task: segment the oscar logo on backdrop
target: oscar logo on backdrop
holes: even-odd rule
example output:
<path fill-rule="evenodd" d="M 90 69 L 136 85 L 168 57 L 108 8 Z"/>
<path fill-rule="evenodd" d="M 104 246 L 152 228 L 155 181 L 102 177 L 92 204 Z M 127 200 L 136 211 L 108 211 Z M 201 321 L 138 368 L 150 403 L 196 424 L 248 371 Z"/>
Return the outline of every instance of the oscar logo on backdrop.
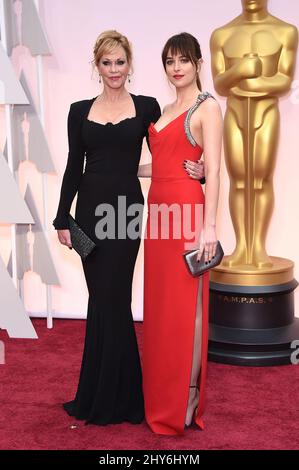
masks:
<path fill-rule="evenodd" d="M 298 29 L 268 13 L 268 0 L 242 0 L 242 13 L 226 25 L 215 30 L 210 41 L 213 80 L 216 91 L 228 99 L 224 122 L 224 148 L 226 165 L 230 181 L 229 206 L 236 239 L 236 246 L 232 254 L 224 257 L 222 263 L 211 271 L 210 336 L 209 358 L 214 361 L 234 364 L 259 365 L 290 364 L 291 342 L 299 337 L 299 322 L 294 316 L 294 290 L 298 284 L 293 275 L 294 264 L 291 260 L 268 255 L 265 248 L 267 232 L 274 205 L 273 179 L 279 135 L 279 97 L 290 90 L 294 72 L 298 40 Z"/>

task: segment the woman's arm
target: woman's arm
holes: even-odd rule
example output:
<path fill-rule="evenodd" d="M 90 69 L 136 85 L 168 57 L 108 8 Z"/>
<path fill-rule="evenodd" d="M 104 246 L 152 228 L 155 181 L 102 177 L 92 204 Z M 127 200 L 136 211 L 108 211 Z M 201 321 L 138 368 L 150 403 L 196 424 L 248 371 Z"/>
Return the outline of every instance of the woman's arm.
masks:
<path fill-rule="evenodd" d="M 152 165 L 150 162 L 149 164 L 145 164 L 139 165 L 138 170 L 137 176 L 140 177 L 151 177 L 152 173 Z"/>
<path fill-rule="evenodd" d="M 81 124 L 82 122 L 80 110 L 78 107 L 78 103 L 72 103 L 69 110 L 67 126 L 68 128 L 68 143 L 69 147 L 68 158 L 64 174 L 61 188 L 60 197 L 57 214 L 53 222 L 53 224 L 56 230 L 63 230 L 69 228 L 68 215 L 69 214 L 72 202 L 77 192 L 81 178 L 84 164 L 85 148 L 82 140 L 81 131 Z"/>
<path fill-rule="evenodd" d="M 151 122 L 152 123 L 156 123 L 160 117 L 161 115 L 161 111 L 160 106 L 158 102 L 155 98 L 151 97 L 148 100 L 146 116 L 146 124 L 145 122 L 146 128 L 146 133 L 145 135 L 148 147 L 149 151 L 150 150 L 149 137 L 148 130 Z"/>
<path fill-rule="evenodd" d="M 145 115 L 145 131 L 146 129 L 145 135 L 149 151 L 150 151 L 149 136 L 148 131 L 150 123 L 154 123 L 158 120 L 161 115 L 160 107 L 158 101 L 152 97 L 148 97 L 145 103 L 146 108 Z M 137 177 L 152 177 L 152 164 L 150 163 L 146 164 L 139 165 L 138 170 Z"/>
<path fill-rule="evenodd" d="M 220 168 L 223 130 L 223 122 L 221 108 L 215 99 L 208 99 L 201 105 L 204 106 L 201 121 L 202 125 L 203 145 L 205 156 L 205 177 L 206 181 L 205 188 L 205 204 L 203 229 L 201 233 L 201 237 L 199 251 L 197 259 L 200 259 L 203 251 L 205 251 L 205 261 L 209 260 L 215 255 L 217 239 L 216 232 L 216 217 L 218 204 L 220 180 Z"/>

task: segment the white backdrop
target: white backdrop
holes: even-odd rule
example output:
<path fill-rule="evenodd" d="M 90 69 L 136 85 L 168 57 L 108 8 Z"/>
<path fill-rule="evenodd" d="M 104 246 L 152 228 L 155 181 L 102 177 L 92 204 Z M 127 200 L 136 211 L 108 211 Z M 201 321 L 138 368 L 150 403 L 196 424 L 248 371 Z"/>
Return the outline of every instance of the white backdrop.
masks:
<path fill-rule="evenodd" d="M 190 32 L 198 38 L 201 45 L 204 60 L 201 77 L 203 90 L 208 90 L 218 98 L 224 113 L 226 101 L 215 93 L 210 72 L 209 41 L 212 31 L 230 20 L 241 12 L 241 0 L 169 0 L 144 2 L 129 0 L 115 0 L 111 2 L 95 0 L 40 0 L 40 12 L 52 51 L 52 56 L 43 59 L 45 84 L 45 126 L 49 144 L 58 174 L 49 177 L 51 223 L 56 213 L 61 182 L 67 159 L 67 145 L 66 122 L 70 102 L 95 96 L 100 93 L 96 72 L 92 74 L 91 64 L 93 45 L 98 34 L 105 29 L 116 29 L 125 34 L 133 44 L 134 62 L 134 73 L 128 89 L 133 93 L 155 96 L 162 106 L 173 99 L 174 95 L 165 78 L 160 56 L 163 45 L 169 36 L 184 31 Z M 299 138 L 298 134 L 299 114 L 299 77 L 297 65 L 293 92 L 280 100 L 281 119 L 281 133 L 277 165 L 274 179 L 275 185 L 275 209 L 267 239 L 267 250 L 270 255 L 288 257 L 296 262 L 295 276 L 298 280 L 299 253 L 297 242 L 299 238 L 299 222 L 297 206 L 299 194 L 298 177 L 299 169 L 298 156 Z M 54 227 L 50 236 L 51 248 L 55 264 L 62 284 L 53 288 L 53 300 L 54 314 L 75 317 L 85 317 L 87 307 L 87 291 L 80 260 L 76 253 L 59 244 Z M 222 161 L 220 202 L 218 216 L 218 236 L 222 241 L 227 254 L 233 250 L 235 243 L 228 205 L 228 177 Z M 45 310 L 45 288 L 36 274 L 28 272 L 25 277 L 25 308 L 34 314 L 43 314 Z M 12 58 L 16 71 L 25 70 L 34 99 L 37 99 L 35 62 L 24 47 L 17 47 Z M 269 0 L 269 12 L 299 27 L 299 2 L 292 0 Z M 135 271 L 133 290 L 133 313 L 135 319 L 142 319 L 142 261 L 143 251 L 141 247 Z M 21 171 L 21 186 L 24 191 L 26 181 L 30 181 L 35 188 L 36 198 L 41 190 L 36 170 L 30 162 L 24 162 Z M 6 262 L 9 254 L 9 228 L 1 226 L 0 233 L 2 242 L 1 255 Z M 150 157 L 145 149 L 142 159 L 146 163 Z M 146 195 L 149 183 L 142 181 L 142 186 Z M 296 291 L 296 304 L 298 307 L 299 295 Z M 1 108 L 0 122 L 4 121 Z M 3 135 L 0 144 L 3 149 Z"/>

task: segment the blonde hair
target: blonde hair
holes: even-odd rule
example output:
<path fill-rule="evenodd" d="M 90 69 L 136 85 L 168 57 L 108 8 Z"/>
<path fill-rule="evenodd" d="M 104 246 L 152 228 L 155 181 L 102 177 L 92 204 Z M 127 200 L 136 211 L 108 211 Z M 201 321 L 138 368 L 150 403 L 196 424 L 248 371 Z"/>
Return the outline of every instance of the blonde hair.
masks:
<path fill-rule="evenodd" d="M 94 56 L 93 62 L 95 66 L 98 66 L 99 62 L 101 58 L 105 53 L 110 52 L 117 47 L 121 46 L 125 51 L 128 62 L 131 67 L 132 63 L 132 50 L 131 45 L 128 40 L 126 36 L 123 35 L 115 30 L 108 30 L 103 32 L 98 36 L 93 50 Z"/>

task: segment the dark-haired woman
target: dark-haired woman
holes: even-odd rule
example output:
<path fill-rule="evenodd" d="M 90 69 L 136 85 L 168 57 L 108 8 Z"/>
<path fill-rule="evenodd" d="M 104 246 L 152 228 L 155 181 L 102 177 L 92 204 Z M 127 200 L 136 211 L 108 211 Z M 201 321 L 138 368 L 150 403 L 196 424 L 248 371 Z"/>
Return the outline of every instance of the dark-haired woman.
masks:
<path fill-rule="evenodd" d="M 200 48 L 197 40 L 187 32 L 169 38 L 163 50 L 162 59 L 167 77 L 175 87 L 177 100 L 165 107 L 162 117 L 155 123 L 150 123 L 149 138 L 152 156 L 152 181 L 148 196 L 148 217 L 145 242 L 143 382 L 146 420 L 153 432 L 168 435 L 180 435 L 193 420 L 203 430 L 202 415 L 203 411 L 207 360 L 208 327 L 209 272 L 198 278 L 192 278 L 185 266 L 182 254 L 193 245 L 199 249 L 198 260 L 205 252 L 205 262 L 211 260 L 215 253 L 217 239 L 216 232 L 216 213 L 218 202 L 220 161 L 222 138 L 222 117 L 219 105 L 209 92 L 202 92 L 198 75 L 202 60 Z M 183 155 L 195 163 L 205 153 L 205 196 L 200 185 L 185 174 L 181 161 Z M 168 208 L 168 236 L 165 236 L 166 214 L 158 214 L 157 207 Z M 181 228 L 193 227 L 193 239 Z"/>
<path fill-rule="evenodd" d="M 102 93 L 94 98 L 76 102 L 71 105 L 68 118 L 69 155 L 63 179 L 59 205 L 56 217 L 53 223 L 61 243 L 71 248 L 68 216 L 74 196 L 78 192 L 75 217 L 78 223 L 97 245 L 96 249 L 82 262 L 89 294 L 85 341 L 78 387 L 75 398 L 63 405 L 68 414 L 89 423 L 101 425 L 126 421 L 139 424 L 144 417 L 141 368 L 131 309 L 131 295 L 133 271 L 140 243 L 140 236 L 129 237 L 127 227 L 135 215 L 126 217 L 123 227 L 121 221 L 130 207 L 142 206 L 144 201 L 138 176 L 150 176 L 150 165 L 139 165 L 143 139 L 148 136 L 149 121 L 156 121 L 161 115 L 159 106 L 155 98 L 129 93 L 125 87 L 132 63 L 132 51 L 127 38 L 116 31 L 104 31 L 97 39 L 94 49 L 94 59 L 103 87 Z M 95 208 L 108 208 L 113 209 L 115 234 L 107 233 L 107 237 L 98 236 L 97 229 L 107 214 Z M 125 202 L 125 213 L 121 213 L 121 208 L 118 204 L 120 195 Z M 86 164 L 83 174 L 85 156 Z M 194 165 L 189 172 L 194 170 Z"/>

